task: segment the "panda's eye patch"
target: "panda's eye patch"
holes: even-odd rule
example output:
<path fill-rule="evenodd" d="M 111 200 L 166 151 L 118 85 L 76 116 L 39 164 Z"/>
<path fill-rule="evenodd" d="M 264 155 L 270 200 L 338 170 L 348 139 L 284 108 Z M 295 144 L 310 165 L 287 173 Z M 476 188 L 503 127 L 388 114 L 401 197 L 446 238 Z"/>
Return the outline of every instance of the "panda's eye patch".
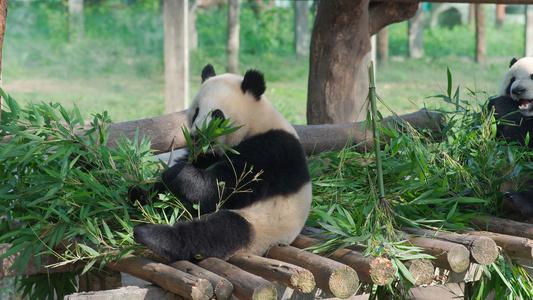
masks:
<path fill-rule="evenodd" d="M 213 119 L 222 119 L 223 122 L 225 119 L 225 117 L 222 111 L 218 109 L 217 109 L 213 111 L 211 115 Z"/>
<path fill-rule="evenodd" d="M 530 77 L 531 80 L 533 80 L 533 74 L 531 74 Z"/>
<path fill-rule="evenodd" d="M 199 113 L 199 107 L 196 107 L 195 112 L 195 113 L 192 118 L 192 123 L 194 123 Z"/>

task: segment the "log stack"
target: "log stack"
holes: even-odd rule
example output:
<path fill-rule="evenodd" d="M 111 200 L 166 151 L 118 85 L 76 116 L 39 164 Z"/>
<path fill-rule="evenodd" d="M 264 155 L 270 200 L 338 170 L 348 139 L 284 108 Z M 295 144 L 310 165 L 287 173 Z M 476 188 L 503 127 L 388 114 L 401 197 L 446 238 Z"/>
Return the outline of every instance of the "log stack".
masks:
<path fill-rule="evenodd" d="M 167 264 L 156 262 L 145 258 L 129 255 L 117 262 L 106 263 L 107 268 L 123 272 L 153 283 L 186 299 L 228 299 L 233 296 L 239 299 L 274 299 L 278 297 L 275 283 L 308 294 L 318 288 L 334 297 L 344 299 L 349 297 L 357 292 L 361 282 L 385 286 L 396 280 L 397 268 L 385 257 L 366 256 L 354 247 L 344 248 L 326 256 L 322 256 L 309 252 L 308 248 L 323 243 L 319 238 L 301 235 L 290 245 L 272 247 L 264 257 L 243 253 L 238 254 L 225 261 L 214 258 L 207 258 L 196 264 L 186 261 L 180 261 Z M 481 230 L 467 229 L 454 234 L 413 228 L 401 228 L 412 245 L 422 248 L 422 252 L 435 256 L 432 260 L 418 259 L 407 261 L 405 265 L 418 285 L 430 284 L 434 277 L 436 267 L 458 273 L 465 272 L 470 264 L 489 265 L 497 258 L 499 246 L 509 257 L 529 260 L 533 260 L 533 240 L 529 238 L 533 231 L 533 225 L 490 217 L 480 217 L 472 220 L 473 227 Z M 4 272 L 11 266 L 6 258 L 3 262 Z M 308 234 L 315 231 L 307 229 L 301 232 Z M 2 277 L 11 275 L 2 272 Z M 51 270 L 40 270 L 47 273 Z M 26 274 L 37 272 L 34 270 Z"/>

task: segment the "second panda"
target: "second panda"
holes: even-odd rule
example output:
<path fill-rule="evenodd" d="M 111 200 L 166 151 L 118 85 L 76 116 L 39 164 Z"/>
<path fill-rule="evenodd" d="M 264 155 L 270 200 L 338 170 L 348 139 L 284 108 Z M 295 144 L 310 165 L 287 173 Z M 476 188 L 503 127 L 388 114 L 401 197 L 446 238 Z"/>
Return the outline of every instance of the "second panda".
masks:
<path fill-rule="evenodd" d="M 232 74 L 216 75 L 213 66 L 207 65 L 202 72 L 202 84 L 187 113 L 187 120 L 191 136 L 197 134 L 196 127 L 201 128 L 205 119 L 208 123 L 212 118 L 230 119 L 241 129 L 220 138 L 219 142 L 236 150 L 239 154 L 228 152 L 223 147 L 215 149 L 206 162 L 188 163 L 186 156 L 176 160 L 174 165 L 162 173 L 161 181 L 155 188 L 161 190 L 166 188 L 180 200 L 197 205 L 204 216 L 194 221 L 177 222 L 172 226 L 157 224 L 141 225 L 134 228 L 134 240 L 155 252 L 166 257 L 171 261 L 190 260 L 211 257 L 226 259 L 239 252 L 247 252 L 262 255 L 273 245 L 281 243 L 291 243 L 301 231 L 307 219 L 312 199 L 311 180 L 306 157 L 294 127 L 271 105 L 264 95 L 266 88 L 263 74 L 255 70 L 248 70 L 244 77 Z M 222 181 L 225 188 L 220 188 Z"/>

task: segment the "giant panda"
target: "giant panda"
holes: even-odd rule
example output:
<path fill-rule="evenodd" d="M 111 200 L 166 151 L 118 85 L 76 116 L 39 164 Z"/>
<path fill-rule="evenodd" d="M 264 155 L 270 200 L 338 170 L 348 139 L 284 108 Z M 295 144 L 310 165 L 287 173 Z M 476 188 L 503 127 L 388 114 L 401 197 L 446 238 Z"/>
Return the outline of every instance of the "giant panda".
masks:
<path fill-rule="evenodd" d="M 213 118 L 230 119 L 240 129 L 230 134 L 219 138 L 219 142 L 236 150 L 238 154 L 227 151 L 222 147 L 215 148 L 210 154 L 192 163 L 187 162 L 187 154 L 175 160 L 174 165 L 162 172 L 160 183 L 156 184 L 155 189 L 161 192 L 166 188 L 180 200 L 197 205 L 203 217 L 190 221 L 178 221 L 172 226 L 157 224 L 145 224 L 134 227 L 134 240 L 171 261 L 184 260 L 196 260 L 209 257 L 226 259 L 239 252 L 246 252 L 262 256 L 272 245 L 292 242 L 300 232 L 308 216 L 312 199 L 311 180 L 306 157 L 295 129 L 273 106 L 264 95 L 266 87 L 263 74 L 256 70 L 249 70 L 242 76 L 231 74 L 216 75 L 213 66 L 207 65 L 202 72 L 202 84 L 187 112 L 187 121 L 191 136 L 196 136 L 196 127 L 201 128 L 203 122 Z M 133 192 L 133 199 L 143 196 L 137 192 L 137 197 Z"/>
<path fill-rule="evenodd" d="M 495 117 L 502 120 L 497 126 L 497 134 L 510 142 L 516 142 L 525 146 L 525 140 L 527 133 L 531 132 L 528 146 L 533 149 L 533 57 L 525 57 L 518 60 L 514 58 L 511 60 L 510 67 L 506 73 L 502 81 L 498 97 L 490 100 L 488 106 L 489 112 L 494 108 Z"/>
<path fill-rule="evenodd" d="M 519 144 L 533 149 L 533 57 L 525 57 L 518 60 L 514 58 L 510 61 L 510 66 L 502 81 L 498 97 L 490 100 L 488 106 L 489 112 L 493 110 L 496 118 L 500 120 L 497 125 L 497 135 L 505 139 L 509 142 L 515 142 Z M 505 199 L 508 206 L 515 211 L 521 214 L 522 218 L 529 222 L 533 222 L 533 180 L 530 179 L 523 184 L 526 189 L 518 191 L 512 190 L 505 191 Z M 529 142 L 526 146 L 526 138 L 529 132 Z"/>

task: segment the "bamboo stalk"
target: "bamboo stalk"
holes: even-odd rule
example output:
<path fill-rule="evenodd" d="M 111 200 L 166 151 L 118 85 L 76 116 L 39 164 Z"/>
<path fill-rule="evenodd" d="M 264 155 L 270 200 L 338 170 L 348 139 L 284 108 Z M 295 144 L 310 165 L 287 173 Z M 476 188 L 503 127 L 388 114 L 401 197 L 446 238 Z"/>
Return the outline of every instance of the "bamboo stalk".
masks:
<path fill-rule="evenodd" d="M 389 284 L 394 280 L 397 269 L 389 260 L 383 257 L 367 256 L 359 252 L 347 249 L 341 249 L 328 256 L 329 258 L 352 267 L 357 273 L 360 280 L 364 282 L 375 284 L 383 286 Z M 300 234 L 291 245 L 301 249 L 307 248 L 319 244 L 321 241 L 301 235 Z"/>
<path fill-rule="evenodd" d="M 240 253 L 233 256 L 229 259 L 229 262 L 246 271 L 264 278 L 269 281 L 274 282 L 293 289 L 298 290 L 304 293 L 309 293 L 313 291 L 315 287 L 315 282 L 313 274 L 309 271 L 301 267 L 281 261 L 258 256 L 246 253 Z"/>
<path fill-rule="evenodd" d="M 373 63 L 371 60 L 368 68 L 370 81 L 369 92 L 370 101 L 372 113 L 371 116 L 372 126 L 374 141 L 374 148 L 376 160 L 376 170 L 378 178 L 379 199 L 382 200 L 385 198 L 385 194 L 383 178 L 382 164 L 380 142 L 380 135 L 377 118 L 378 114 L 377 115 L 376 93 L 375 89 L 374 74 Z"/>
<path fill-rule="evenodd" d="M 409 242 L 413 245 L 422 248 L 424 253 L 436 257 L 432 261 L 435 266 L 453 271 L 457 273 L 460 273 L 468 269 L 470 261 L 470 251 L 465 246 L 451 242 L 423 237 L 410 237 Z"/>
<path fill-rule="evenodd" d="M 356 271 L 346 265 L 300 249 L 290 246 L 274 246 L 267 252 L 267 257 L 285 261 L 302 267 L 310 271 L 315 276 L 316 286 L 326 292 L 336 297 L 343 299 L 350 297 L 356 292 L 359 284 L 359 280 Z"/>
<path fill-rule="evenodd" d="M 213 289 L 210 283 L 205 279 L 201 279 L 164 264 L 151 261 L 147 259 L 131 255 L 127 255 L 119 261 L 106 263 L 106 267 L 123 272 L 153 283 L 163 288 L 188 299 L 199 300 L 209 300 L 213 295 Z"/>
<path fill-rule="evenodd" d="M 529 238 L 517 237 L 508 235 L 485 231 L 463 230 L 462 229 L 461 233 L 470 234 L 468 235 L 484 236 L 489 238 L 493 240 L 497 245 L 501 247 L 503 251 L 511 257 L 514 258 L 533 259 L 533 240 L 527 239 Z"/>
<path fill-rule="evenodd" d="M 219 300 L 223 300 L 230 299 L 233 291 L 233 285 L 226 279 L 216 274 L 188 261 L 183 261 L 171 262 L 170 266 L 187 273 L 200 278 L 203 278 L 209 281 L 213 287 L 214 296 Z"/>
<path fill-rule="evenodd" d="M 230 281 L 234 287 L 233 291 L 233 295 L 237 298 L 241 300 L 253 299 L 254 300 L 271 300 L 277 298 L 277 291 L 274 285 L 268 281 L 260 277 L 247 272 L 223 260 L 216 258 L 208 258 L 199 262 L 198 265 L 223 277 Z"/>
<path fill-rule="evenodd" d="M 430 230 L 404 227 L 402 231 L 415 235 L 431 237 L 452 242 L 461 244 L 465 246 L 469 249 L 471 257 L 475 262 L 481 265 L 490 265 L 498 256 L 498 249 L 496 244 L 492 239 L 481 236 L 475 236 L 447 233 Z"/>

